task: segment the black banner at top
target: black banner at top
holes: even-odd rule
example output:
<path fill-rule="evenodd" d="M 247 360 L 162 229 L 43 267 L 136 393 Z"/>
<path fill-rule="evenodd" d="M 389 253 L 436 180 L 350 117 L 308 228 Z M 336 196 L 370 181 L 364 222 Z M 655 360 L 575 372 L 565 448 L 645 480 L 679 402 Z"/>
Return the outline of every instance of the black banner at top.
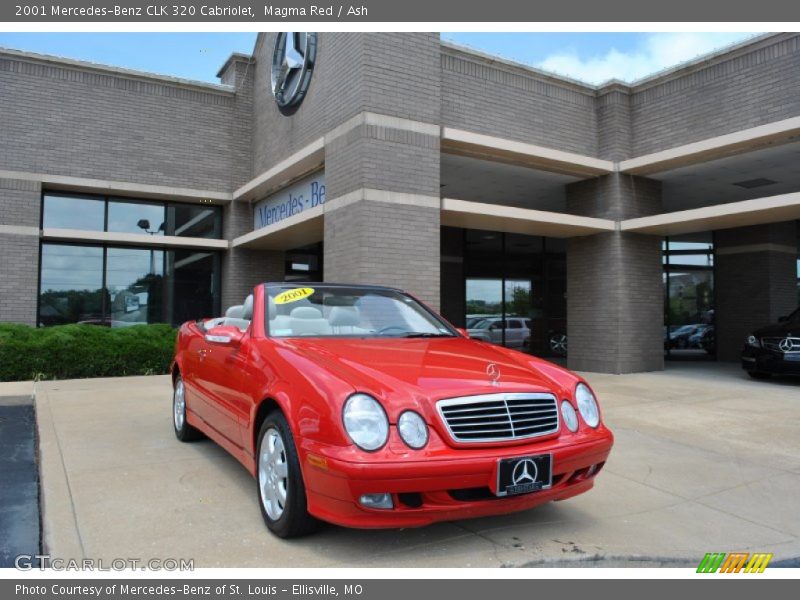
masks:
<path fill-rule="evenodd" d="M 398 1 L 376 0 L 359 0 L 352 3 L 344 2 L 293 0 L 280 0 L 274 3 L 262 0 L 184 0 L 161 2 L 149 0 L 11 0 L 0 4 L 0 22 L 16 23 L 91 22 L 250 22 L 254 23 L 315 22 L 375 23 L 380 22 L 635 22 L 783 22 L 800 21 L 800 4 L 792 0 L 725 0 L 672 0 L 668 2 L 644 2 L 640 0 L 561 0 L 557 2 L 508 0 L 406 0 Z"/>

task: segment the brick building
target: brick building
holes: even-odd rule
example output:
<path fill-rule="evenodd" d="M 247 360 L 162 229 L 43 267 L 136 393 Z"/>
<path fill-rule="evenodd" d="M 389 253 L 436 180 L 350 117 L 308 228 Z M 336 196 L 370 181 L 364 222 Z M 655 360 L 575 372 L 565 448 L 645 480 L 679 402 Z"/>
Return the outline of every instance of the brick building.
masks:
<path fill-rule="evenodd" d="M 568 353 L 567 364 L 576 369 L 618 373 L 662 369 L 666 357 L 736 359 L 747 332 L 794 310 L 798 303 L 798 221 L 800 217 L 800 34 L 769 34 L 629 85 L 617 82 L 591 86 L 446 43 L 430 33 L 319 33 L 311 79 L 302 103 L 287 112 L 277 104 L 271 87 L 276 33 L 259 35 L 252 55 L 233 54 L 222 67 L 216 85 L 11 50 L 0 50 L 0 318 L 35 325 L 78 322 L 118 325 L 152 321 L 178 322 L 215 313 L 241 301 L 255 283 L 266 280 L 321 280 L 388 284 L 405 288 L 438 309 L 456 325 L 486 330 L 493 340 L 548 356 Z M 702 341 L 714 331 L 716 345 Z"/>

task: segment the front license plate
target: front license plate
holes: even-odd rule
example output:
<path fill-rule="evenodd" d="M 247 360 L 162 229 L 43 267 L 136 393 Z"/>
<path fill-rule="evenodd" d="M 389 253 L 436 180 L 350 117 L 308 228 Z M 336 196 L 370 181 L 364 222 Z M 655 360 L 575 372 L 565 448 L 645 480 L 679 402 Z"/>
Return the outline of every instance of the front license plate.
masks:
<path fill-rule="evenodd" d="M 784 361 L 796 362 L 800 362 L 800 353 L 788 353 L 784 354 Z"/>
<path fill-rule="evenodd" d="M 501 459 L 498 462 L 496 495 L 501 497 L 535 492 L 544 489 L 550 488 L 552 484 L 552 454 L 539 455 Z"/>

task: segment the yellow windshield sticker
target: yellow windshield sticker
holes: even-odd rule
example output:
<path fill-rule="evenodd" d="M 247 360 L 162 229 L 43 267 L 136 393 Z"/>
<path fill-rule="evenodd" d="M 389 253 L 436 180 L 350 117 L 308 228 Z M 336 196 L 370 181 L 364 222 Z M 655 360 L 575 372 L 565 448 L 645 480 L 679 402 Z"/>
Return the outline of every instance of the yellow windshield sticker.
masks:
<path fill-rule="evenodd" d="M 315 293 L 314 288 L 305 287 L 307 288 L 297 288 L 280 293 L 274 299 L 275 304 L 285 304 L 301 300 Z"/>

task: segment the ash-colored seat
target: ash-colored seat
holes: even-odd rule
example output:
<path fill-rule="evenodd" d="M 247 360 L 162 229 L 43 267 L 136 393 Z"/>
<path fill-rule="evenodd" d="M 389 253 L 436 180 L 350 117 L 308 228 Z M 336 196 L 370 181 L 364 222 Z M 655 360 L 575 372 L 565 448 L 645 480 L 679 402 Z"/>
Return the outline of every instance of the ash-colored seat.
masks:
<path fill-rule="evenodd" d="M 328 320 L 324 319 L 320 310 L 310 306 L 296 307 L 291 311 L 290 316 L 289 324 L 292 334 L 298 336 L 329 335 L 332 333 L 331 325 Z"/>
<path fill-rule="evenodd" d="M 235 305 L 230 307 L 226 310 L 224 319 L 222 321 L 221 325 L 238 327 L 241 331 L 246 331 L 250 325 L 253 309 L 253 297 L 252 294 L 248 296 L 243 305 Z"/>
<path fill-rule="evenodd" d="M 290 315 L 278 314 L 278 310 L 273 297 L 269 297 L 268 300 L 269 331 L 271 335 L 284 336 L 291 332 Z"/>
<path fill-rule="evenodd" d="M 335 306 L 330 311 L 328 318 L 329 323 L 334 332 L 339 333 L 354 333 L 356 329 L 360 324 L 360 315 L 358 309 L 352 306 Z"/>

